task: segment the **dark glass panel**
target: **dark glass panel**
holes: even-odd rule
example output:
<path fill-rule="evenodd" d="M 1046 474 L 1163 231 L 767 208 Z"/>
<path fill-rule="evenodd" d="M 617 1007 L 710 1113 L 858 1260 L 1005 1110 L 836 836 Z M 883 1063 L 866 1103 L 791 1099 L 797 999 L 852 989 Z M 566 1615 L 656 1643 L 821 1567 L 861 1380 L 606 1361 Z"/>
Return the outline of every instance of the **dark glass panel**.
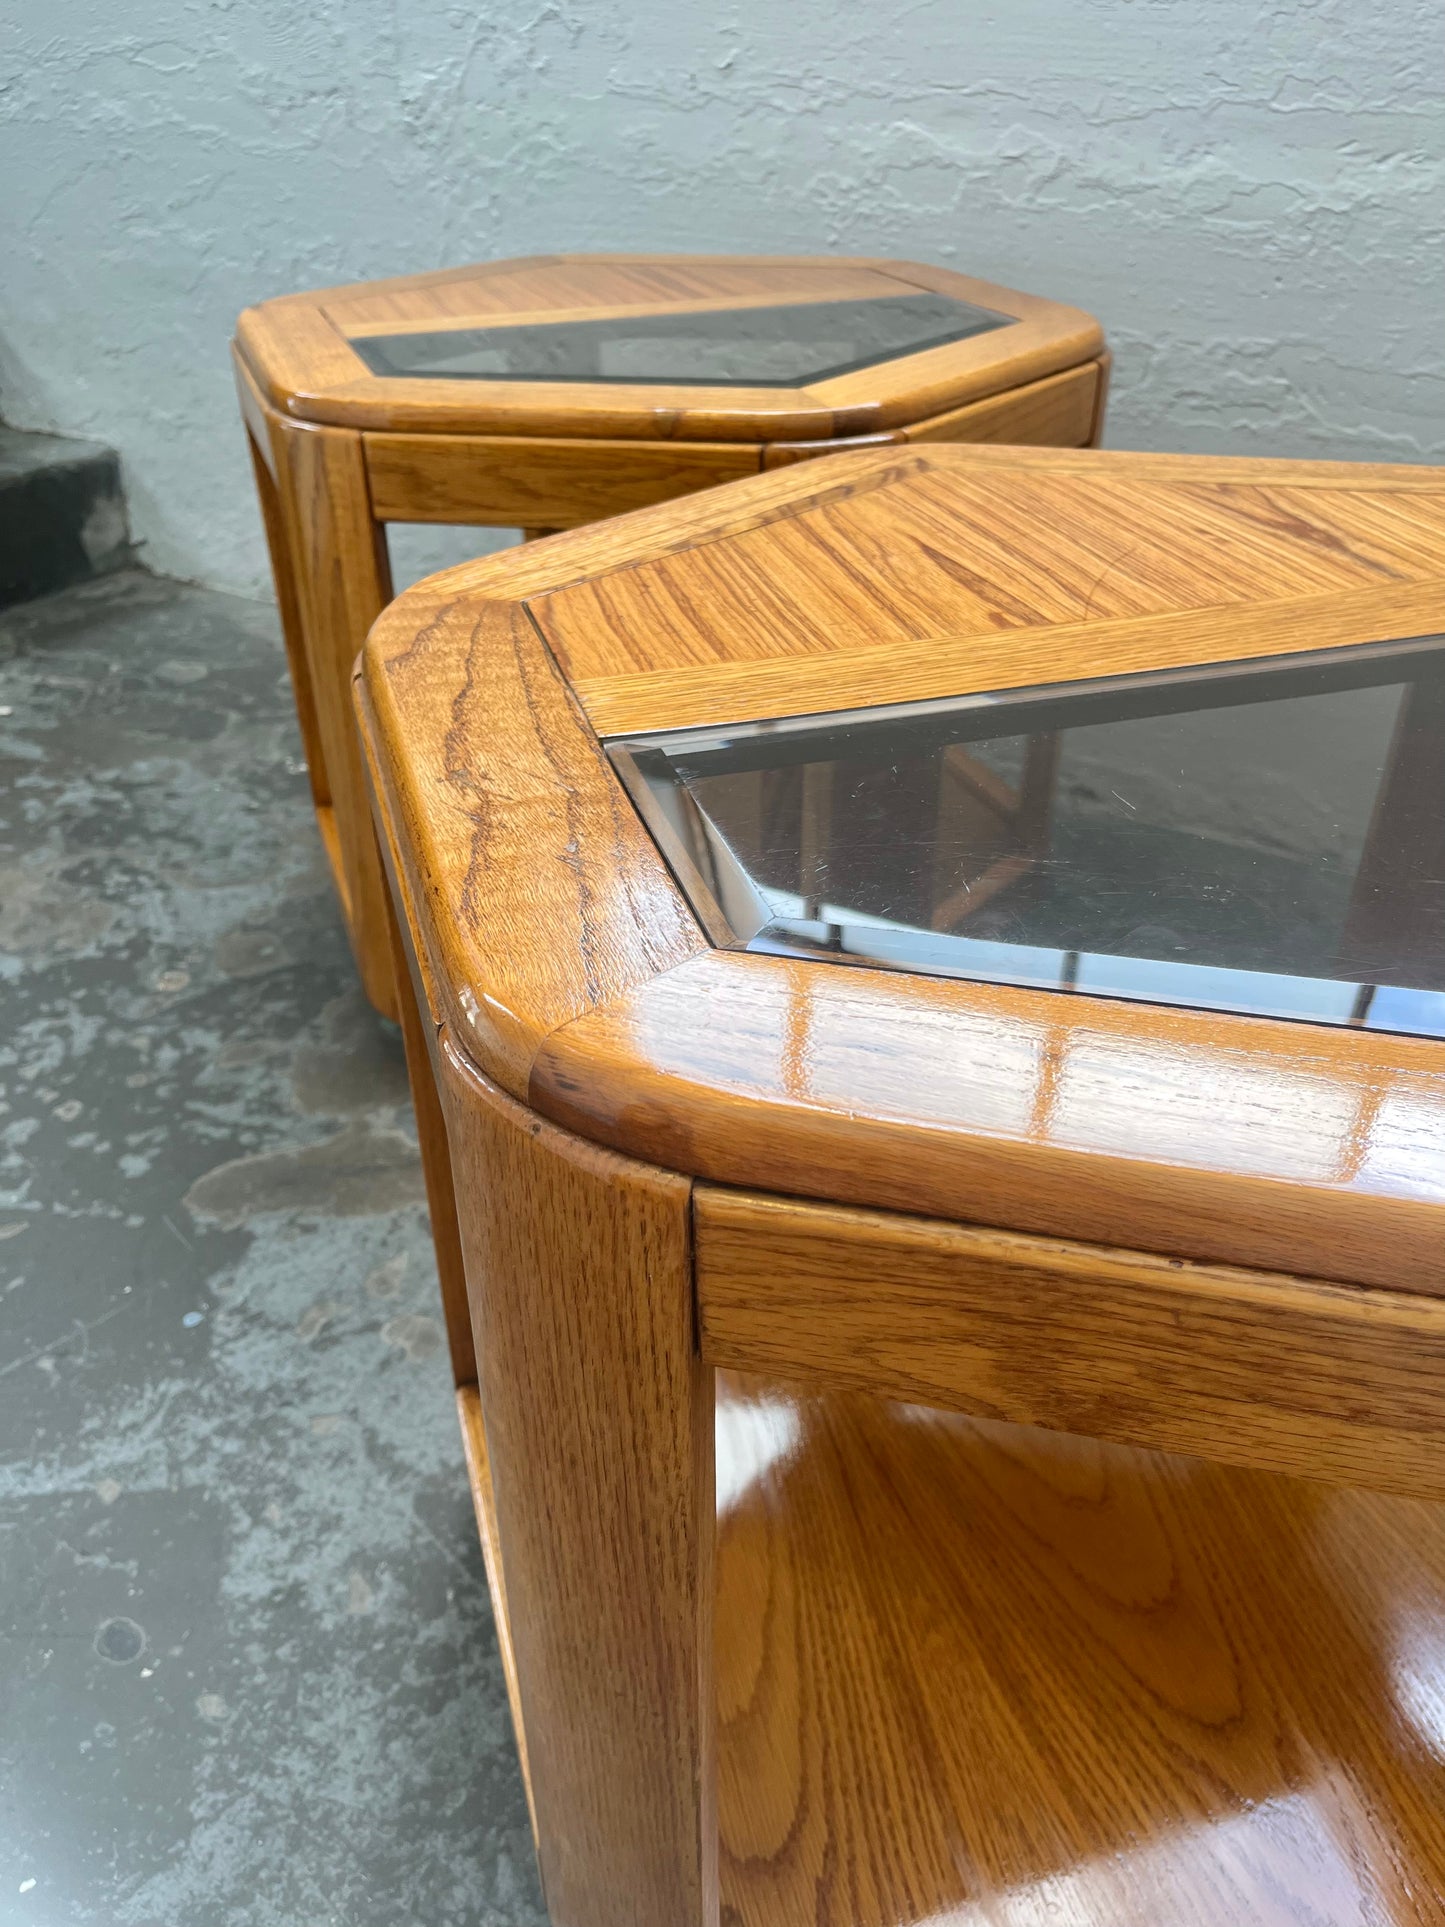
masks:
<path fill-rule="evenodd" d="M 715 943 L 820 959 L 1445 1036 L 1445 644 L 1427 640 L 714 731 L 677 732 L 608 745 L 617 766 Z"/>
<path fill-rule="evenodd" d="M 893 297 L 597 318 L 593 320 L 463 329 L 357 338 L 350 344 L 374 373 L 384 376 L 517 381 L 655 383 L 713 386 L 790 386 L 817 381 L 1012 324 L 1012 319 L 938 293 L 922 292 Z"/>

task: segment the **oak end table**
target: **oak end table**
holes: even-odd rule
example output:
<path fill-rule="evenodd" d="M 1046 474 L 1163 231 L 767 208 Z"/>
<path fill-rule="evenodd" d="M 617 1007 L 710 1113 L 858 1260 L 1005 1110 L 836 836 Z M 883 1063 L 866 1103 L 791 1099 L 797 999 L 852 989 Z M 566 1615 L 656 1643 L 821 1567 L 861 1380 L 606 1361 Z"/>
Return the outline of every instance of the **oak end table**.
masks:
<path fill-rule="evenodd" d="M 941 268 L 877 259 L 589 255 L 531 257 L 282 297 L 245 311 L 236 326 L 235 361 L 318 821 L 367 995 L 386 1014 L 396 1014 L 383 903 L 350 704 L 350 673 L 369 626 L 393 594 L 384 526 L 390 521 L 518 527 L 533 535 L 576 526 L 840 448 L 940 441 L 1086 444 L 1099 438 L 1109 365 L 1099 324 L 1082 311 Z"/>
<path fill-rule="evenodd" d="M 767 475 L 449 571 L 404 594 L 371 631 L 357 690 L 403 979 L 407 1039 L 465 1440 L 549 1907 L 558 1927 L 884 1927 L 1056 1920 L 1110 1927 L 1441 1921 L 1445 1892 L 1445 471 L 940 445 L 871 451 Z"/>

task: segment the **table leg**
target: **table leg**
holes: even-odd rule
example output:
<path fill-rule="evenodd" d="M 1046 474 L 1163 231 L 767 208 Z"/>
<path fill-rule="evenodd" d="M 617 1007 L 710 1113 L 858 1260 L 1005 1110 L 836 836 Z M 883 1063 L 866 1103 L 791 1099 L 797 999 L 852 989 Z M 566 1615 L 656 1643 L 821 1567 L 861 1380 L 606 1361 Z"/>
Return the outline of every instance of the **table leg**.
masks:
<path fill-rule="evenodd" d="M 716 1927 L 718 1917 L 712 1716 L 713 1384 L 696 1345 L 691 1274 L 690 1184 L 682 1177 L 600 1150 L 540 1118 L 480 1077 L 442 1034 L 439 1060 L 479 1369 L 480 1391 L 546 1896 L 555 1927 Z"/>
<path fill-rule="evenodd" d="M 329 806 L 318 810 L 366 995 L 385 1016 L 397 1012 L 385 907 L 385 888 L 377 858 L 351 695 L 352 666 L 371 625 L 392 597 L 384 530 L 372 516 L 362 437 L 351 431 L 286 422 L 273 432 L 278 500 L 292 567 Z"/>
<path fill-rule="evenodd" d="M 304 641 L 296 571 L 275 476 L 272 472 L 267 453 L 260 448 L 248 425 L 246 432 L 266 540 L 300 730 L 314 804 L 319 811 L 331 803 L 324 755 L 321 747 L 311 672 Z"/>
<path fill-rule="evenodd" d="M 1095 448 L 1102 447 L 1112 368 L 1112 354 L 1106 350 L 1100 356 L 1098 362 L 1098 381 L 1090 435 L 1084 446 Z"/>
<path fill-rule="evenodd" d="M 389 882 L 384 901 L 398 1011 L 404 1046 L 454 1382 L 459 1387 L 477 1384 L 477 1372 L 446 1124 L 437 1089 L 437 1030 L 417 978 L 408 940 L 403 933 Z"/>

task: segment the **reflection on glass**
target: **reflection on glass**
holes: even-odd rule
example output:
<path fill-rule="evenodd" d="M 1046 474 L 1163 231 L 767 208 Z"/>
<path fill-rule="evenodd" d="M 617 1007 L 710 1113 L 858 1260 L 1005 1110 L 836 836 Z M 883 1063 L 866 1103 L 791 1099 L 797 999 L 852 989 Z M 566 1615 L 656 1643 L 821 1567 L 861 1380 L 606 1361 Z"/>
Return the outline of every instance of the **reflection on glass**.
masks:
<path fill-rule="evenodd" d="M 1439 638 L 725 729 L 673 732 L 611 743 L 608 752 L 716 944 L 879 967 L 1445 1037 L 1445 643 Z"/>
<path fill-rule="evenodd" d="M 919 292 L 878 298 L 621 316 L 536 324 L 463 328 L 354 338 L 350 345 L 375 374 L 390 377 L 766 386 L 788 386 L 827 379 L 888 360 L 1011 325 L 1014 319 L 938 293 Z"/>

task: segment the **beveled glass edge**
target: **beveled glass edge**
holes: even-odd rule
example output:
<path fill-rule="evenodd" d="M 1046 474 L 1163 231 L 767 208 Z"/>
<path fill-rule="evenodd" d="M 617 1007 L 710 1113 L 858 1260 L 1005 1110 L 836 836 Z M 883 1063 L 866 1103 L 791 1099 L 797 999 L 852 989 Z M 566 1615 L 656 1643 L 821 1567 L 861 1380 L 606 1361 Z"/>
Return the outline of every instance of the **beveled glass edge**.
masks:
<path fill-rule="evenodd" d="M 714 948 L 741 949 L 773 920 L 773 912 L 718 830 L 710 826 L 686 785 L 675 779 L 665 752 L 655 745 L 605 744 L 609 760 Z M 665 794 L 675 806 L 683 822 L 674 822 L 664 802 Z"/>
<path fill-rule="evenodd" d="M 647 747 L 671 755 L 688 750 L 706 752 L 737 741 L 807 735 L 869 723 L 906 722 L 1024 704 L 1071 701 L 1125 692 L 1231 681 L 1256 674 L 1281 676 L 1313 668 L 1342 666 L 1445 649 L 1444 631 L 1396 639 L 1157 669 L 1002 688 L 953 696 L 808 712 L 723 724 L 666 726 L 653 730 L 632 730 L 599 738 L 607 751 Z"/>
<path fill-rule="evenodd" d="M 665 375 L 577 375 L 498 373 L 446 370 L 434 375 L 416 367 L 402 371 L 393 366 L 377 367 L 365 351 L 366 345 L 403 341 L 447 341 L 453 343 L 461 336 L 481 336 L 504 331 L 505 323 L 490 328 L 442 329 L 398 335 L 347 336 L 347 342 L 373 375 L 387 380 L 448 380 L 576 386 L 662 386 L 728 389 L 790 389 L 805 388 L 998 331 L 1019 324 L 1022 318 L 961 301 L 985 318 L 973 324 L 914 342 L 892 351 L 877 353 L 784 379 L 756 377 L 711 377 L 693 382 Z M 573 322 L 529 322 L 527 328 L 560 328 L 592 324 Z M 815 307 L 829 304 L 814 302 L 776 303 L 776 309 Z M 672 310 L 660 309 L 635 318 L 665 319 Z M 750 313 L 776 311 L 767 309 L 702 311 L 722 313 Z M 880 302 L 908 297 L 889 295 L 869 298 Z"/>
<path fill-rule="evenodd" d="M 881 924 L 775 918 L 748 939 L 719 947 L 756 954 L 1033 991 L 1046 995 L 1071 994 L 1117 1002 L 1202 1011 L 1445 1040 L 1445 993 L 1404 985 L 1251 970 L 1223 965 L 1200 965 L 1087 951 L 1066 951 L 984 942 L 898 926 L 898 954 L 886 955 Z M 928 959 L 925 947 L 951 944 L 1001 952 L 1011 949 L 1059 959 L 1057 977 L 1029 976 L 1022 969 Z M 1418 1006 L 1417 1020 L 1409 1023 L 1396 1007 L 1402 999 Z"/>
<path fill-rule="evenodd" d="M 1081 952 L 1048 952 L 1064 960 L 1058 981 L 1031 980 L 1020 971 L 928 962 L 923 953 L 925 943 L 1019 950 L 1030 946 L 984 945 L 974 940 L 856 919 L 835 922 L 777 917 L 716 828 L 704 829 L 704 814 L 669 765 L 674 752 L 718 748 L 737 741 L 799 737 L 862 722 L 902 721 L 1106 694 L 1124 687 L 1137 690 L 1234 680 L 1244 676 L 1386 660 L 1445 649 L 1445 632 L 1415 637 L 978 693 L 965 696 L 814 713 L 738 724 L 638 732 L 600 739 L 606 755 L 714 948 L 1038 991 L 1043 994 L 1075 993 L 1118 1002 L 1216 1011 L 1268 1019 L 1445 1039 L 1445 993 L 1378 984 Z M 1412 997 L 1439 1013 L 1429 1024 L 1387 1020 L 1379 1007 L 1380 991 Z M 707 849 L 709 881 L 661 802 L 664 784 Z M 1244 978 L 1260 988 L 1249 998 L 1206 994 L 1208 979 Z M 1142 970 L 1152 973 L 1160 986 L 1111 987 L 1108 980 Z M 885 956 L 879 930 L 895 928 L 904 954 Z M 1321 1005 L 1348 997 L 1352 1009 L 1345 1018 L 1321 1014 Z M 872 930 L 872 951 L 858 944 Z"/>

